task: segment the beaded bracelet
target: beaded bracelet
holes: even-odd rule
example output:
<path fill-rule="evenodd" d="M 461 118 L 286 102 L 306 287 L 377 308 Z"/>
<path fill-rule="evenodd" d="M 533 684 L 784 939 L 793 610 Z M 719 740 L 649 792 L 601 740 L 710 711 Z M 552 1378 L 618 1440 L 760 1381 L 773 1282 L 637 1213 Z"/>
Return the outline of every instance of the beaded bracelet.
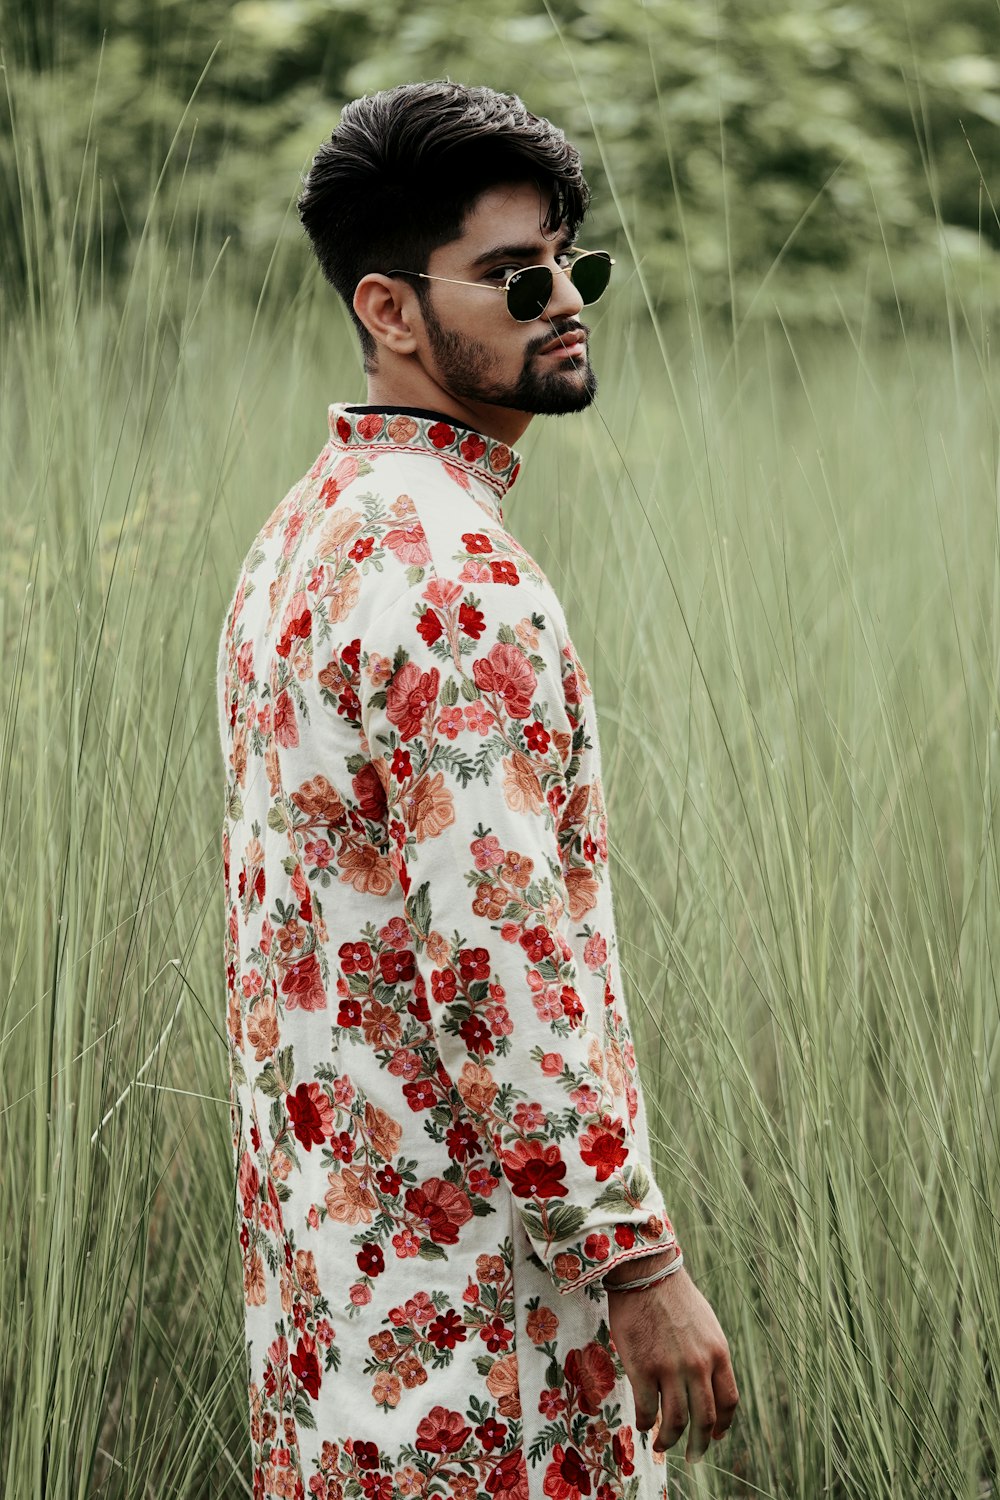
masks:
<path fill-rule="evenodd" d="M 615 1285 L 605 1283 L 605 1289 L 610 1292 L 629 1292 L 644 1289 L 652 1286 L 665 1279 L 680 1269 L 683 1264 L 683 1253 L 679 1248 L 677 1254 L 666 1269 L 653 1273 L 647 1277 L 635 1279 Z"/>

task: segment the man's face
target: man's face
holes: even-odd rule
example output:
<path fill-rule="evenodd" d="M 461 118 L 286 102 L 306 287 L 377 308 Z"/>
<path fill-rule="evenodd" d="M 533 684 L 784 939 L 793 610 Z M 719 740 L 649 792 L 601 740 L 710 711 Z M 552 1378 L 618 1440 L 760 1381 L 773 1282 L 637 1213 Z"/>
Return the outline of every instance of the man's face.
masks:
<path fill-rule="evenodd" d="M 566 252 L 572 240 L 563 228 L 551 235 L 540 229 L 548 204 L 536 185 L 524 182 L 486 189 L 467 216 L 461 237 L 432 252 L 426 273 L 476 284 L 467 286 L 438 282 L 422 283 L 430 291 L 422 307 L 433 376 L 446 390 L 463 401 L 496 405 L 536 414 L 557 414 L 582 410 L 592 402 L 598 388 L 585 343 L 571 341 L 575 333 L 585 340 L 589 329 L 578 320 L 583 301 L 567 275 L 557 269 L 570 263 Z M 503 294 L 478 288 L 499 288 L 514 270 L 532 265 L 547 265 L 553 272 L 553 294 L 541 317 L 530 322 L 517 322 L 507 311 Z M 545 345 L 553 345 L 554 352 L 544 352 Z"/>

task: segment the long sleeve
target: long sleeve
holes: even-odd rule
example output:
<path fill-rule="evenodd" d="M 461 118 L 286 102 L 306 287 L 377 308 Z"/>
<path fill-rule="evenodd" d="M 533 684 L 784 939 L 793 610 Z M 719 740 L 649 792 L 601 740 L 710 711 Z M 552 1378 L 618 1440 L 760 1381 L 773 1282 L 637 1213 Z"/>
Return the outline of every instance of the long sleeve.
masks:
<path fill-rule="evenodd" d="M 456 1131 L 455 1152 L 483 1151 L 483 1162 L 496 1160 L 535 1252 L 562 1293 L 580 1289 L 622 1261 L 672 1247 L 675 1235 L 649 1166 L 645 1116 L 619 983 L 607 860 L 606 827 L 591 696 L 557 608 L 543 589 L 523 582 L 468 582 L 437 577 L 410 588 L 360 634 L 355 661 L 362 736 L 383 791 L 388 858 L 404 892 L 408 944 L 398 974 L 412 963 L 417 1015 L 433 1034 L 442 1069 L 482 1137 L 478 1145 Z M 405 1086 L 410 1108 L 434 1110 L 440 1080 L 412 1077 Z"/>

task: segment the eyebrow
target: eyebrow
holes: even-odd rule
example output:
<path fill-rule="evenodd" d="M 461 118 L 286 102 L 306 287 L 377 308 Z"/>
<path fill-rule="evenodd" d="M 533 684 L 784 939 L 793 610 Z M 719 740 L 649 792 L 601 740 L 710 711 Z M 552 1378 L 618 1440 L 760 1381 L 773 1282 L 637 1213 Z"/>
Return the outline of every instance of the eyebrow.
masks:
<path fill-rule="evenodd" d="M 544 253 L 544 248 L 536 244 L 516 245 L 508 244 L 496 246 L 482 253 L 471 262 L 472 268 L 479 268 L 493 261 L 502 260 L 527 260 Z M 563 231 L 556 244 L 557 253 L 563 252 L 573 244 L 574 236 L 566 231 Z"/>

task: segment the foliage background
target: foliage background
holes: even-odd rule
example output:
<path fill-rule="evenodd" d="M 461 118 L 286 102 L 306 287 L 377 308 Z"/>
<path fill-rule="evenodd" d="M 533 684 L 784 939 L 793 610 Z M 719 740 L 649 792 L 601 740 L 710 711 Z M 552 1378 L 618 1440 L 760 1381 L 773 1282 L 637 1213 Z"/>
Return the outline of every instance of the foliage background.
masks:
<path fill-rule="evenodd" d="M 23 144 L 44 140 L 47 157 L 73 163 L 85 138 L 95 140 L 102 260 L 111 269 L 128 268 L 155 188 L 182 180 L 170 230 L 179 245 L 200 242 L 209 254 L 229 235 L 231 253 L 262 274 L 277 243 L 298 244 L 300 229 L 288 211 L 298 178 L 348 98 L 411 78 L 445 76 L 521 92 L 532 109 L 556 119 L 580 146 L 596 193 L 591 236 L 618 244 L 625 226 L 657 306 L 671 306 L 695 289 L 701 306 L 771 311 L 777 297 L 785 316 L 836 321 L 868 296 L 911 312 L 938 310 L 942 253 L 956 270 L 968 295 L 996 277 L 1000 69 L 997 0 L 523 0 L 409 3 L 393 0 L 5 0 L 2 30 L 12 111 L 0 114 L 4 224 L 16 224 L 18 209 L 11 113 Z M 7 268 L 19 258 L 18 236 L 5 234 Z M 285 274 L 300 278 L 303 259 L 292 255 Z"/>

